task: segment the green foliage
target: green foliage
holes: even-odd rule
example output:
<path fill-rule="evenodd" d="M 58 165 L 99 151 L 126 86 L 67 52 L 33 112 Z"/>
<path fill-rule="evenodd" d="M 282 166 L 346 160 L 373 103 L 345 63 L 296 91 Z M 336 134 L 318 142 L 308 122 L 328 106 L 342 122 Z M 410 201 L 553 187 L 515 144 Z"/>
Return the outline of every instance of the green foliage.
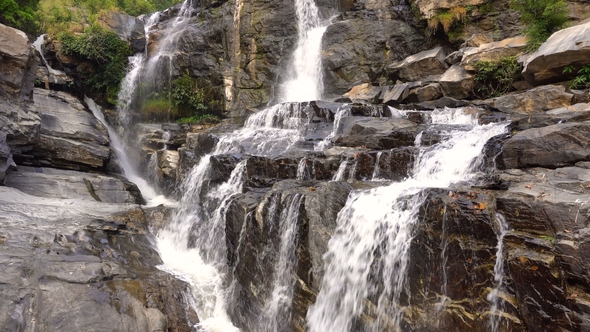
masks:
<path fill-rule="evenodd" d="M 204 91 L 198 88 L 196 81 L 186 72 L 184 75 L 172 81 L 172 89 L 171 96 L 174 103 L 177 106 L 182 110 L 191 109 L 197 112 L 200 112 L 206 109 L 204 97 Z"/>
<path fill-rule="evenodd" d="M 144 91 L 147 95 L 140 108 L 140 115 L 144 121 L 171 121 L 177 119 L 182 119 L 180 123 L 192 123 L 211 118 L 213 113 L 220 114 L 223 106 L 221 101 L 223 97 L 217 89 L 213 88 L 209 82 L 202 79 L 193 78 L 187 73 L 171 81 L 171 90 L 165 88 L 160 91 L 154 91 L 150 93 Z"/>
<path fill-rule="evenodd" d="M 0 0 L 0 23 L 1 23 L 18 28 L 24 28 L 30 32 L 33 32 L 35 27 L 35 23 L 37 19 L 36 12 L 39 0 L 22 0 L 18 1 L 12 0 Z"/>
<path fill-rule="evenodd" d="M 204 114 L 202 115 L 198 115 L 189 117 L 185 117 L 175 120 L 179 124 L 198 124 L 211 121 L 212 122 L 216 122 L 220 120 L 217 116 L 210 114 Z"/>
<path fill-rule="evenodd" d="M 176 116 L 177 111 L 175 106 L 170 99 L 166 96 L 162 96 L 156 93 L 142 103 L 140 110 L 142 119 L 146 121 L 154 122 L 167 121 Z"/>
<path fill-rule="evenodd" d="M 74 35 L 70 33 L 65 33 L 60 36 L 60 40 L 62 44 L 61 52 L 66 55 L 78 57 L 82 59 L 88 60 L 96 64 L 95 70 L 86 77 L 84 81 L 84 85 L 94 92 L 107 93 L 107 97 L 111 103 L 115 99 L 119 89 L 120 83 L 124 76 L 128 62 L 128 56 L 133 55 L 130 47 L 115 34 L 95 25 L 82 34 L 78 35 Z"/>
<path fill-rule="evenodd" d="M 436 33 L 442 26 L 442 30 L 446 33 L 449 33 L 453 27 L 467 20 L 467 9 L 464 7 L 458 6 L 447 10 L 443 10 L 439 12 L 428 20 L 428 27 L 431 34 Z"/>
<path fill-rule="evenodd" d="M 474 63 L 475 73 L 473 92 L 479 98 L 486 98 L 498 96 L 512 90 L 512 83 L 521 78 L 522 67 L 517 61 L 517 56 L 511 56 L 509 57 L 504 57 L 497 61 L 479 61 Z"/>
<path fill-rule="evenodd" d="M 554 32 L 564 27 L 568 19 L 568 13 L 567 6 L 564 0 L 511 0 L 510 3 L 511 8 L 518 11 L 521 16 L 521 22 L 524 26 L 524 33 L 529 37 L 528 50 L 531 51 L 535 50 Z"/>
<path fill-rule="evenodd" d="M 137 16 L 163 10 L 181 1 L 182 0 L 26 0 L 29 1 L 38 1 L 39 5 L 36 13 L 44 31 L 52 35 L 58 35 L 61 33 L 71 31 L 77 27 L 95 24 L 98 16 L 102 13 L 110 10 L 123 12 L 133 16 Z M 15 1 L 13 0 L 0 0 L 0 4 L 3 1 Z"/>
<path fill-rule="evenodd" d="M 569 87 L 572 89 L 576 89 L 583 88 L 585 89 L 590 87 L 590 64 L 587 64 L 579 69 L 576 76 L 570 81 Z M 574 66 L 566 66 L 563 71 L 563 73 L 574 73 Z"/>

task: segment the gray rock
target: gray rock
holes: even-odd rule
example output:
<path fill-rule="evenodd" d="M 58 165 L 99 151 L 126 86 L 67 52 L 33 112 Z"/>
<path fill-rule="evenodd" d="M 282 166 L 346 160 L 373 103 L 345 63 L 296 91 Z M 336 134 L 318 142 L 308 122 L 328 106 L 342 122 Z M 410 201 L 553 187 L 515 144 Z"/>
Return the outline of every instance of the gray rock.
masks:
<path fill-rule="evenodd" d="M 408 93 L 407 101 L 412 102 L 418 102 L 434 100 L 441 98 L 443 95 L 441 89 L 440 84 L 436 83 L 431 83 L 427 85 L 410 90 L 409 95 Z"/>
<path fill-rule="evenodd" d="M 493 106 L 502 112 L 516 114 L 529 114 L 538 113 L 553 109 L 565 107 L 571 105 L 573 94 L 566 92 L 564 86 L 550 85 L 542 86 L 520 93 L 509 94 L 493 99 Z"/>
<path fill-rule="evenodd" d="M 190 332 L 190 325 L 197 323 L 193 313 L 177 295 L 185 291 L 187 285 L 156 268 L 161 261 L 146 235 L 147 221 L 141 209 L 135 205 L 106 203 L 88 200 L 45 198 L 28 195 L 14 188 L 0 186 L 0 263 L 2 288 L 0 292 L 0 308 L 11 315 L 0 315 L 0 326 L 13 326 L 26 330 L 33 330 L 40 325 L 50 331 L 138 331 L 157 331 L 164 326 L 180 331 Z"/>
<path fill-rule="evenodd" d="M 390 88 L 389 87 L 383 92 L 382 102 L 386 104 L 398 104 L 407 98 L 410 92 L 410 86 L 407 82 L 403 84 L 398 84 Z"/>
<path fill-rule="evenodd" d="M 35 75 L 37 65 L 34 58 L 34 53 L 26 34 L 19 30 L 0 24 L 0 65 L 2 69 L 0 73 L 0 95 L 20 99 L 29 99 Z"/>
<path fill-rule="evenodd" d="M 471 95 L 472 88 L 473 84 L 473 76 L 465 70 L 459 65 L 453 65 L 443 74 L 439 81 L 440 86 L 444 96 L 449 97 L 460 99 L 465 98 Z"/>
<path fill-rule="evenodd" d="M 64 138 L 106 146 L 110 143 L 107 129 L 78 99 L 64 92 L 47 90 L 36 88 L 34 91 L 34 102 L 41 115 L 41 134 L 43 135 Z"/>
<path fill-rule="evenodd" d="M 32 153 L 33 159 L 32 164 L 72 169 L 76 170 L 101 168 L 105 167 L 110 157 L 111 151 L 108 146 L 109 142 L 108 131 L 101 122 L 94 117 L 78 99 L 66 93 L 40 89 L 35 89 L 35 106 L 40 111 L 41 117 L 40 135 L 39 140 Z"/>
<path fill-rule="evenodd" d="M 414 122 L 404 119 L 389 118 L 345 117 L 341 119 L 341 130 L 337 135 L 335 141 L 335 145 L 352 147 L 361 146 L 370 149 L 376 149 L 380 150 L 406 146 L 413 146 L 415 137 L 418 133 L 418 127 Z"/>
<path fill-rule="evenodd" d="M 394 63 L 388 66 L 387 69 L 390 75 L 396 76 L 405 82 L 418 81 L 430 75 L 442 74 L 446 72 L 448 66 L 445 61 L 446 53 L 441 46 L 433 49 L 415 54 L 406 58 L 402 61 Z"/>
<path fill-rule="evenodd" d="M 509 56 L 517 56 L 522 54 L 525 49 L 527 41 L 527 37 L 523 36 L 518 36 L 516 37 L 510 38 L 496 42 L 484 44 L 478 47 L 472 47 L 465 49 L 462 60 L 460 64 L 463 68 L 469 71 L 475 70 L 474 64 L 479 61 L 490 61 L 494 62 Z"/>
<path fill-rule="evenodd" d="M 107 176 L 89 173 L 83 173 L 75 171 L 61 170 L 49 168 L 36 168 L 19 166 L 17 172 L 13 172 L 7 175 L 5 182 L 5 186 L 17 188 L 25 193 L 35 196 L 51 198 L 73 199 L 75 198 L 87 200 L 92 200 L 110 203 L 139 203 L 139 201 L 133 192 L 129 191 L 129 184 L 119 179 Z M 134 188 L 135 193 L 138 188 Z"/>
<path fill-rule="evenodd" d="M 4 100 L 0 99 L 0 130 L 6 134 L 8 144 L 11 148 L 14 154 L 18 154 L 30 150 L 39 139 L 40 123 L 40 117 L 38 111 L 32 105 L 14 102 L 9 100 Z"/>
<path fill-rule="evenodd" d="M 564 73 L 563 70 L 566 66 L 574 66 L 574 75 L 580 67 L 587 64 L 590 56 L 590 23 L 586 23 L 558 31 L 549 37 L 546 42 L 541 45 L 538 50 L 526 58 L 524 65 L 523 75 L 527 81 L 534 85 L 563 81 L 573 74 Z"/>
<path fill-rule="evenodd" d="M 506 168 L 543 167 L 554 168 L 572 165 L 580 161 L 590 161 L 590 122 L 584 122 L 582 123 L 562 123 L 540 128 L 529 129 L 517 133 L 511 138 L 504 143 L 503 151 L 500 156 L 500 159 Z"/>
<path fill-rule="evenodd" d="M 129 43 L 132 49 L 138 52 L 144 51 L 146 40 L 145 42 L 144 26 L 143 21 L 135 17 L 122 13 L 113 11 L 109 11 L 99 16 L 97 22 L 103 27 L 115 33 L 123 40 Z"/>
<path fill-rule="evenodd" d="M 340 95 L 359 82 L 377 82 L 382 85 L 387 80 L 385 67 L 389 64 L 426 49 L 430 46 L 412 23 L 412 17 L 409 6 L 400 10 L 400 6 L 396 6 L 383 2 L 362 0 L 358 2 L 350 11 L 342 13 L 327 29 L 322 39 L 322 59 L 325 89 L 324 94 L 328 96 Z"/>
<path fill-rule="evenodd" d="M 0 185 L 4 183 L 5 176 L 11 166 L 16 166 L 12 158 L 12 154 L 9 146 L 6 141 L 6 134 L 0 131 Z"/>

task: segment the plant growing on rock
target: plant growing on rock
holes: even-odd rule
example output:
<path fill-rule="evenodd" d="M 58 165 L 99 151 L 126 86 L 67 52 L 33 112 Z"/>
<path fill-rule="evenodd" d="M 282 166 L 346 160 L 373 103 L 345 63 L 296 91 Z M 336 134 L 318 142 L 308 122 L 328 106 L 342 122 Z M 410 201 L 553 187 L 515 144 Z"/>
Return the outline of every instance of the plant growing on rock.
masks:
<path fill-rule="evenodd" d="M 483 99 L 498 96 L 507 92 L 513 89 L 512 84 L 521 78 L 522 67 L 517 61 L 516 55 L 502 58 L 497 61 L 479 61 L 474 63 L 475 73 L 473 92 L 475 96 Z"/>
<path fill-rule="evenodd" d="M 103 29 L 99 25 L 94 25 L 85 31 L 83 34 L 75 35 L 71 33 L 65 33 L 60 36 L 60 40 L 62 44 L 61 52 L 66 55 L 74 56 L 89 61 L 95 65 L 95 69 L 86 76 L 82 84 L 95 93 L 106 94 L 108 100 L 111 104 L 115 104 L 120 83 L 124 76 L 128 62 L 128 57 L 133 54 L 128 44 L 120 39 L 116 34 Z"/>
<path fill-rule="evenodd" d="M 590 87 L 590 64 L 587 64 L 579 69 L 576 76 L 570 81 L 569 87 L 572 89 L 578 89 L 582 88 L 586 89 Z M 563 73 L 573 73 L 574 69 L 574 66 L 566 66 L 563 71 Z"/>
<path fill-rule="evenodd" d="M 521 17 L 521 22 L 524 26 L 523 32 L 529 37 L 528 46 L 528 50 L 532 51 L 536 49 L 554 32 L 564 27 L 568 19 L 567 5 L 564 0 L 511 0 L 510 3 L 511 8 L 518 11 Z"/>
<path fill-rule="evenodd" d="M 437 33 L 441 26 L 445 33 L 449 33 L 452 27 L 458 23 L 465 21 L 467 17 L 467 9 L 461 6 L 457 6 L 447 10 L 447 9 L 441 11 L 432 17 L 428 21 L 428 27 L 431 34 Z"/>

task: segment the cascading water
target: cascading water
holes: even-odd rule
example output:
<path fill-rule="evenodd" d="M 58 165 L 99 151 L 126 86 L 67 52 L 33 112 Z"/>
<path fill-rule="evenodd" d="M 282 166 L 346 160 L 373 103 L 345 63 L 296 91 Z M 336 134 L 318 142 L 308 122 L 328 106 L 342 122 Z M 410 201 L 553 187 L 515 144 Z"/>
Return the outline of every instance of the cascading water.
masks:
<path fill-rule="evenodd" d="M 318 8 L 313 0 L 296 0 L 295 5 L 298 22 L 298 44 L 293 56 L 290 70 L 288 72 L 287 81 L 284 85 L 281 98 L 284 101 L 307 101 L 320 99 L 323 90 L 321 62 L 321 41 L 324 33 L 327 27 L 322 21 L 320 17 Z"/>
<path fill-rule="evenodd" d="M 337 219 L 338 225 L 324 258 L 325 273 L 316 302 L 307 313 L 309 331 L 351 331 L 354 321 L 359 318 L 364 309 L 364 301 L 370 297 L 377 298 L 377 310 L 381 313 L 373 325 L 373 330 L 378 331 L 387 326 L 399 327 L 402 310 L 398 301 L 405 288 L 405 274 L 408 264 L 408 251 L 412 237 L 412 227 L 416 222 L 419 209 L 426 197 L 424 189 L 434 187 L 446 188 L 455 183 L 474 179 L 482 160 L 481 152 L 487 140 L 506 131 L 506 124 L 477 125 L 476 117 L 468 117 L 443 110 L 432 114 L 432 123 L 444 122 L 464 124 L 469 121 L 471 127 L 470 131 L 454 130 L 448 132 L 448 139 L 430 147 L 421 147 L 411 177 L 404 181 L 373 189 L 353 192 Z M 375 278 L 380 280 L 381 294 L 375 293 L 379 285 L 374 283 Z M 381 317 L 387 317 L 387 323 L 382 322 Z"/>
<path fill-rule="evenodd" d="M 292 301 L 293 293 L 292 276 L 296 261 L 296 254 L 297 240 L 299 211 L 305 196 L 298 194 L 294 194 L 286 199 L 286 207 L 282 212 L 279 219 L 280 246 L 276 265 L 274 268 L 274 275 L 270 300 L 266 304 L 264 310 L 265 315 L 264 320 L 264 325 L 258 330 L 263 331 L 284 331 L 289 325 L 289 317 Z"/>
<path fill-rule="evenodd" d="M 46 34 L 42 34 L 32 43 L 33 47 L 38 51 L 45 66 L 50 74 L 57 75 L 64 75 L 66 74 L 62 72 L 51 67 L 45 57 L 43 52 L 42 47 L 45 42 L 45 40 Z"/>
<path fill-rule="evenodd" d="M 499 330 L 500 318 L 498 311 L 500 310 L 500 295 L 504 290 L 504 265 L 503 244 L 505 235 L 508 231 L 508 227 L 506 222 L 504 216 L 498 213 L 496 217 L 499 226 L 498 235 L 498 240 L 496 258 L 496 262 L 494 268 L 494 276 L 495 288 L 488 294 L 487 299 L 491 304 L 489 326 L 491 332 L 496 332 Z"/>
<path fill-rule="evenodd" d="M 115 151 L 120 165 L 123 169 L 124 173 L 128 180 L 136 184 L 141 192 L 143 197 L 148 201 L 150 205 L 157 205 L 165 203 L 168 204 L 174 204 L 162 195 L 158 195 L 152 186 L 141 176 L 136 171 L 128 157 L 128 155 L 125 151 L 125 147 L 116 131 L 109 125 L 105 119 L 101 109 L 93 100 L 85 96 L 84 100 L 95 117 L 104 124 L 108 131 L 111 145 Z"/>

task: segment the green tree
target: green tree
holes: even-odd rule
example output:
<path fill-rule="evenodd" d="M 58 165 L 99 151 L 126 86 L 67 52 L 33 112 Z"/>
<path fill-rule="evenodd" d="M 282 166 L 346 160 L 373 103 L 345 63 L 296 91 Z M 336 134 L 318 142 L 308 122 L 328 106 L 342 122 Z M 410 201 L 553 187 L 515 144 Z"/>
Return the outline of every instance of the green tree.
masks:
<path fill-rule="evenodd" d="M 0 0 L 0 23 L 19 28 L 30 28 L 26 30 L 29 30 L 34 27 L 36 19 L 36 11 L 39 0 L 22 0 L 17 2 L 14 0 Z"/>
<path fill-rule="evenodd" d="M 524 26 L 524 32 L 529 38 L 528 47 L 529 51 L 535 50 L 554 32 L 564 27 L 568 19 L 568 13 L 567 6 L 564 0 L 511 0 L 510 4 L 512 8 L 518 11 L 521 17 L 521 22 Z"/>

